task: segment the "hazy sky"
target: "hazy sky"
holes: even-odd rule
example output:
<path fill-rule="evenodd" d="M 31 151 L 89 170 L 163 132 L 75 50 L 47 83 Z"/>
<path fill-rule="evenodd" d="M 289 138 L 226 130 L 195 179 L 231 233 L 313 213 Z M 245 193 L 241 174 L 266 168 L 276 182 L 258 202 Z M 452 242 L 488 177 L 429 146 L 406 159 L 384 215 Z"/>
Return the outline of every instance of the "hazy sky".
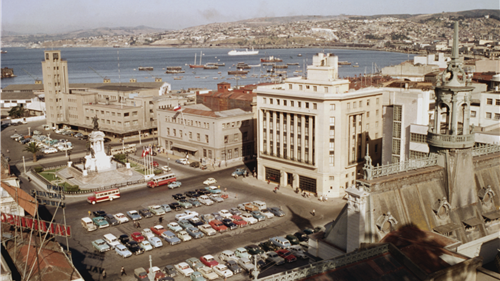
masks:
<path fill-rule="evenodd" d="M 166 29 L 181 29 L 186 27 L 218 22 L 227 22 L 259 17 L 266 17 L 300 15 L 337 15 L 341 14 L 352 15 L 401 14 L 433 13 L 479 9 L 500 9 L 498 0 L 356 0 L 243 0 L 141 0 L 39 0 L 0 0 L 2 4 L 2 30 L 26 33 L 55 33 L 73 30 L 101 27 L 135 26 L 142 25 Z"/>

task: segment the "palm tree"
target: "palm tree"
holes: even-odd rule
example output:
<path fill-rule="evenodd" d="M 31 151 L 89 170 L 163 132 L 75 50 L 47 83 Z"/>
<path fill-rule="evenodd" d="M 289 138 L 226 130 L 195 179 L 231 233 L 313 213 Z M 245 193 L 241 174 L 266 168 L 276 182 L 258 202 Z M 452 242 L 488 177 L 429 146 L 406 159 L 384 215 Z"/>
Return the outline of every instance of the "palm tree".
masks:
<path fill-rule="evenodd" d="M 37 153 L 42 149 L 36 142 L 32 142 L 28 144 L 23 151 L 27 151 L 28 152 L 33 153 L 33 162 L 37 162 Z"/>

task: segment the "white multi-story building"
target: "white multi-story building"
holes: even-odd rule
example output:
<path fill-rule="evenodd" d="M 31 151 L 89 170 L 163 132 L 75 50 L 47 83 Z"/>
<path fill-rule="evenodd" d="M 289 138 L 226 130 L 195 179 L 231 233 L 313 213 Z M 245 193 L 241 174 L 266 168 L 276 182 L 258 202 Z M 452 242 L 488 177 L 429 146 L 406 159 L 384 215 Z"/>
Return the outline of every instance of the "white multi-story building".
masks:
<path fill-rule="evenodd" d="M 313 65 L 307 67 L 307 77 L 289 78 L 281 85 L 263 86 L 257 88 L 257 97 L 258 178 L 316 194 L 319 196 L 338 197 L 343 195 L 343 189 L 353 184 L 361 172 L 367 145 L 370 149 L 370 154 L 375 163 L 380 162 L 382 130 L 382 93 L 379 89 L 373 88 L 350 92 L 348 80 L 338 79 L 338 57 L 331 54 L 319 53 L 313 57 Z"/>

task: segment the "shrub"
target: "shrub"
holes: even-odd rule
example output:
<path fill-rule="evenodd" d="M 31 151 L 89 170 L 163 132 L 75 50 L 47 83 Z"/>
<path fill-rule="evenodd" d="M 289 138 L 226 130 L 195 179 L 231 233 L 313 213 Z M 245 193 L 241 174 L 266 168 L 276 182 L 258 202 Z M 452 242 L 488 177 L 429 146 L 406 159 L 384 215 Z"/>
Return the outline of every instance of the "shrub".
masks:
<path fill-rule="evenodd" d="M 38 167 L 36 167 L 34 168 L 35 172 L 39 173 L 43 172 L 44 168 L 40 166 Z"/>
<path fill-rule="evenodd" d="M 162 173 L 162 170 L 154 170 L 154 174 L 157 175 Z"/>
<path fill-rule="evenodd" d="M 64 186 L 64 190 L 67 192 L 75 192 L 79 191 L 79 186 L 77 185 L 73 185 L 75 186 L 65 183 L 62 185 Z"/>
<path fill-rule="evenodd" d="M 126 163 L 127 155 L 125 154 L 115 154 L 113 158 L 117 161 L 122 163 Z"/>

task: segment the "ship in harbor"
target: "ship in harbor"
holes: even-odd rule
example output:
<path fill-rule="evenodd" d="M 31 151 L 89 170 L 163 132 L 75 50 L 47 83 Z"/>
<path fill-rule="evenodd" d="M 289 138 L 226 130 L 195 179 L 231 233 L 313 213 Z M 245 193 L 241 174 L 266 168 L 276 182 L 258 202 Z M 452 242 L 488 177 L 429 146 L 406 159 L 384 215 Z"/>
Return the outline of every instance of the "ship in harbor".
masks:
<path fill-rule="evenodd" d="M 351 65 L 351 62 L 345 61 L 340 61 L 339 60 L 338 65 Z"/>
<path fill-rule="evenodd" d="M 192 68 L 204 68 L 205 66 L 201 63 L 202 59 L 202 50 L 200 53 L 200 59 L 199 64 L 196 64 L 196 54 L 195 52 L 194 64 L 190 64 L 189 67 Z"/>
<path fill-rule="evenodd" d="M 155 69 L 152 67 L 142 67 L 142 66 L 137 69 L 140 71 L 152 71 Z"/>
<path fill-rule="evenodd" d="M 228 75 L 244 75 L 249 73 L 249 71 L 241 70 L 231 70 L 233 71 L 228 71 Z"/>
<path fill-rule="evenodd" d="M 242 69 L 251 69 L 251 67 L 247 64 L 243 62 L 239 62 L 236 64 L 236 68 L 241 70 Z"/>
<path fill-rule="evenodd" d="M 244 51 L 232 50 L 228 52 L 228 55 L 231 56 L 237 56 L 252 55 L 256 55 L 260 52 L 257 50 L 256 52 L 252 46 L 252 50 L 251 51 L 247 49 Z"/>
<path fill-rule="evenodd" d="M 203 68 L 206 69 L 218 69 L 218 65 L 217 65 L 214 63 L 206 63 Z"/>
<path fill-rule="evenodd" d="M 185 72 L 182 68 L 181 66 L 169 66 L 171 67 L 167 67 L 166 72 L 168 74 L 172 74 L 185 73 Z"/>
<path fill-rule="evenodd" d="M 270 57 L 262 58 L 259 60 L 262 62 L 282 62 L 283 60 L 279 58 L 277 58 L 273 56 L 268 56 Z"/>

